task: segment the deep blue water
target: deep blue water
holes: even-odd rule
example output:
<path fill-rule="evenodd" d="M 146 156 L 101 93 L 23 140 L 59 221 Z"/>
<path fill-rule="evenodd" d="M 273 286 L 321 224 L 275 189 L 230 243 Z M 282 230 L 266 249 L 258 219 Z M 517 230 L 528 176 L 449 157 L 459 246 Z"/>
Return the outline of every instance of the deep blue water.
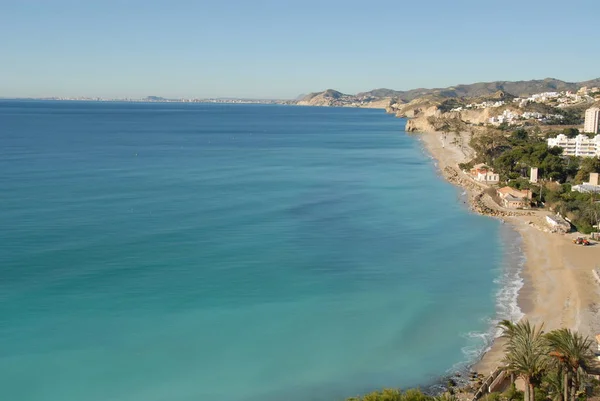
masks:
<path fill-rule="evenodd" d="M 427 385 L 466 362 L 483 344 L 475 333 L 485 333 L 494 314 L 504 261 L 500 226 L 496 221 L 468 213 L 458 190 L 441 179 L 417 139 L 403 132 L 404 122 L 376 110 L 240 105 L 157 104 L 0 101 L 0 399 L 26 401 L 173 401 L 336 400 L 380 387 Z"/>

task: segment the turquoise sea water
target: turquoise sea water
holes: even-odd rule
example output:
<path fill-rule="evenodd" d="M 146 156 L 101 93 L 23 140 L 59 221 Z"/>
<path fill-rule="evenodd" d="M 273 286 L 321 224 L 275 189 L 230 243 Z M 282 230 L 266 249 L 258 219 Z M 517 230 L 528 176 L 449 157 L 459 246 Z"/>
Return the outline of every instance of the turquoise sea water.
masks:
<path fill-rule="evenodd" d="M 468 362 L 483 346 L 492 319 L 509 306 L 510 293 L 497 294 L 511 275 L 502 238 L 506 233 L 496 221 L 468 213 L 458 189 L 443 181 L 415 138 L 403 132 L 404 121 L 375 110 L 312 108 L 277 106 L 0 101 L 0 330 L 0 399 L 27 401 L 173 401 L 336 400 L 384 386 L 426 386 Z"/>

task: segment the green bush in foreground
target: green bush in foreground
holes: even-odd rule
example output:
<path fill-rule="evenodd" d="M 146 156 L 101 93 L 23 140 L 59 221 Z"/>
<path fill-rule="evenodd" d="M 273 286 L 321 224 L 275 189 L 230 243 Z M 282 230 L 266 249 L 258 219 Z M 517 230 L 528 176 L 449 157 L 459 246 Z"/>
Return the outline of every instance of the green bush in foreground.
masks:
<path fill-rule="evenodd" d="M 510 387 L 503 393 L 503 398 L 509 401 L 523 401 L 524 399 L 524 393 L 516 388 L 516 386 L 513 382 Z"/>
<path fill-rule="evenodd" d="M 600 393 L 600 381 L 591 378 L 586 373 L 594 358 L 591 339 L 568 329 L 558 329 L 548 332 L 543 332 L 543 325 L 538 326 L 530 324 L 526 319 L 515 323 L 504 319 L 499 325 L 506 341 L 505 347 L 504 370 L 513 376 L 521 378 L 526 384 L 524 392 L 517 390 L 514 383 L 503 393 L 492 393 L 484 395 L 479 401 L 585 401 L 588 396 Z M 417 389 L 403 391 L 396 389 L 387 389 L 348 399 L 345 401 L 459 401 L 454 394 L 454 381 L 450 379 L 448 383 L 448 392 L 438 396 L 430 396 Z"/>
<path fill-rule="evenodd" d="M 361 397 L 355 397 L 347 399 L 346 401 L 456 401 L 455 397 L 447 394 L 437 397 L 433 397 L 425 394 L 421 391 L 417 389 L 411 389 L 404 392 L 397 389 L 384 389 L 384 390 L 372 392 Z"/>
<path fill-rule="evenodd" d="M 504 399 L 501 394 L 497 392 L 493 392 L 486 395 L 481 398 L 482 401 L 503 401 Z"/>

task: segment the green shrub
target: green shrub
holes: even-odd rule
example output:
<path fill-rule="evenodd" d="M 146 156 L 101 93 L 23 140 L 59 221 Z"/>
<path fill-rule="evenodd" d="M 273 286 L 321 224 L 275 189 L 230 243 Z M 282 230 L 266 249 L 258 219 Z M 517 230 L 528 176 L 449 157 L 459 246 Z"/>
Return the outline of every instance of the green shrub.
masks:
<path fill-rule="evenodd" d="M 497 392 L 493 392 L 491 393 L 490 393 L 481 398 L 482 401 L 503 401 L 503 397 L 502 397 L 501 393 Z"/>
<path fill-rule="evenodd" d="M 535 393 L 535 401 L 547 401 L 548 397 L 548 393 L 542 388 L 536 388 Z"/>
<path fill-rule="evenodd" d="M 459 163 L 458 165 L 460 169 L 465 171 L 469 171 L 474 165 L 473 161 L 469 161 L 471 162 L 463 163 Z"/>
<path fill-rule="evenodd" d="M 358 398 L 351 398 L 346 401 L 402 401 L 402 394 L 400 390 L 396 389 L 383 389 L 383 390 L 370 393 Z"/>
<path fill-rule="evenodd" d="M 435 397 L 435 401 L 458 401 L 458 399 L 455 395 L 447 393 L 442 394 L 442 395 Z"/>
<path fill-rule="evenodd" d="M 508 182 L 508 186 L 521 190 L 526 189 L 530 189 L 532 185 L 531 184 L 528 179 L 520 177 L 519 177 Z"/>
<path fill-rule="evenodd" d="M 412 389 L 405 391 L 402 395 L 402 401 L 433 401 L 433 397 L 427 395 L 418 389 Z"/>
<path fill-rule="evenodd" d="M 509 401 L 523 401 L 524 399 L 524 393 L 516 388 L 515 384 L 513 383 L 503 394 L 504 398 L 505 398 Z"/>
<path fill-rule="evenodd" d="M 573 222 L 578 232 L 585 234 L 590 234 L 594 229 L 590 223 L 582 219 L 580 219 L 573 221 Z"/>

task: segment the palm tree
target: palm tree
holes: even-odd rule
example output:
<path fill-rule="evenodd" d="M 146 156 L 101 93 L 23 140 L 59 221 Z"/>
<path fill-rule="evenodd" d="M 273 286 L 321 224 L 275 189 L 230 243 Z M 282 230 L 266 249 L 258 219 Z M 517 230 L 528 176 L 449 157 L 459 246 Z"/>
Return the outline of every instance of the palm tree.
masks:
<path fill-rule="evenodd" d="M 504 360 L 505 368 L 509 373 L 514 374 L 523 379 L 525 383 L 525 396 L 524 401 L 535 401 L 535 388 L 540 384 L 548 362 L 546 342 L 543 336 L 543 324 L 539 327 L 532 325 L 527 321 L 523 321 L 515 323 L 505 320 L 499 323 L 499 327 L 503 330 L 503 336 L 508 340 L 505 346 L 506 354 Z"/>
<path fill-rule="evenodd" d="M 593 356 L 591 350 L 592 340 L 568 329 L 562 328 L 553 331 L 545 335 L 550 351 L 549 353 L 555 365 L 563 371 L 563 381 L 564 401 L 569 400 L 569 389 L 570 391 L 570 400 L 574 401 L 576 397 L 576 393 L 580 386 L 582 373 L 586 370 Z"/>
<path fill-rule="evenodd" d="M 564 383 L 563 378 L 564 376 L 562 368 L 558 368 L 550 371 L 545 375 L 543 384 L 547 390 L 549 398 L 553 401 L 565 401 L 567 400 L 563 397 L 567 394 L 564 391 Z"/>

